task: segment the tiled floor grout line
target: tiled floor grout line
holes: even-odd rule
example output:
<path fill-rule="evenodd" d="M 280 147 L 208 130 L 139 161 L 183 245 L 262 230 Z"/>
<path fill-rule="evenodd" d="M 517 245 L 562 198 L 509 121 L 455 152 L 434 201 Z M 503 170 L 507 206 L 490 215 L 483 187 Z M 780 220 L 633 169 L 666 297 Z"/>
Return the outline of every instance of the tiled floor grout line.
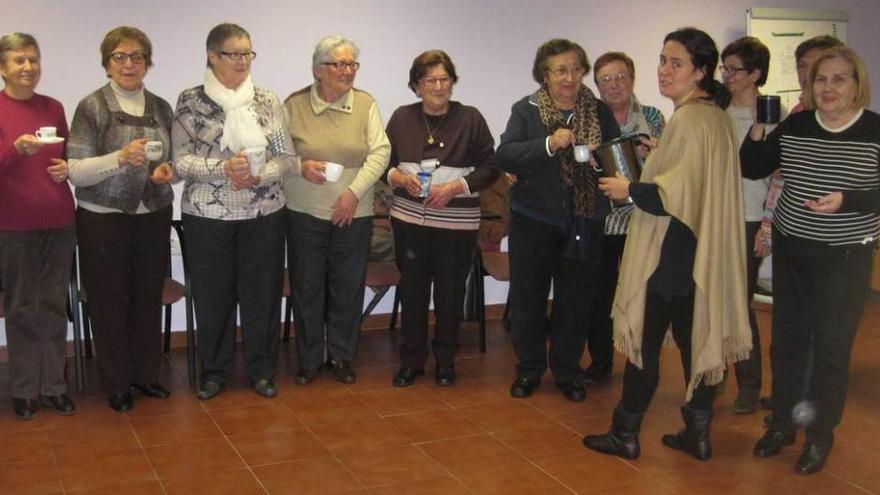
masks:
<path fill-rule="evenodd" d="M 230 439 L 229 436 L 210 413 L 210 411 L 205 406 L 204 402 L 201 402 L 201 405 L 208 417 L 214 425 L 220 432 L 223 438 L 238 457 L 244 465 L 247 470 L 256 481 L 265 494 L 269 494 L 270 493 L 261 480 L 246 461 Z"/>
<path fill-rule="evenodd" d="M 133 434 L 142 454 L 148 463 L 155 477 L 159 484 L 163 494 L 167 495 L 167 491 L 163 482 L 151 459 L 147 454 L 146 449 L 132 422 L 132 418 L 126 413 L 124 413 L 126 421 L 132 433 Z"/>

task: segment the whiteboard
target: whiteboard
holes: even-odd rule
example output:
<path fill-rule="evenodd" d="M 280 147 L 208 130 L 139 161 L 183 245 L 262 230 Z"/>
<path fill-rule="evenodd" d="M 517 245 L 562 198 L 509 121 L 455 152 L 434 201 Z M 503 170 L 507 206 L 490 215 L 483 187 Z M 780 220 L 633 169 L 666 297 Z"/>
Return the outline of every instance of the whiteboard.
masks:
<path fill-rule="evenodd" d="M 833 35 L 846 44 L 847 40 L 847 31 L 848 11 L 821 11 L 796 9 L 762 8 L 753 7 L 747 10 L 746 17 L 748 34 L 758 38 L 768 47 L 771 55 L 767 82 L 762 88 L 762 93 L 779 95 L 785 108 L 789 109 L 797 104 L 800 93 L 796 70 L 795 49 L 803 41 L 819 35 Z"/>

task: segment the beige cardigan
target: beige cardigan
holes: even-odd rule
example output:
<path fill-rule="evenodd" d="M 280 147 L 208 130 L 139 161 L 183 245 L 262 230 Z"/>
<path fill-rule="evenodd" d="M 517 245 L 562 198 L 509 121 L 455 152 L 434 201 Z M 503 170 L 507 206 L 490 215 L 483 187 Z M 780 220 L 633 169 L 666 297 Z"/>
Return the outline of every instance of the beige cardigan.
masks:
<path fill-rule="evenodd" d="M 656 183 L 666 211 L 686 225 L 695 235 L 697 242 L 693 273 L 695 285 L 692 343 L 691 379 L 687 386 L 686 400 L 690 400 L 694 389 L 702 381 L 709 385 L 720 383 L 728 360 L 737 361 L 747 358 L 752 345 L 747 309 L 744 227 L 740 168 L 737 142 L 728 115 L 714 104 L 699 100 L 681 106 L 675 111 L 658 144 L 645 163 L 641 181 Z M 671 217 L 651 215 L 637 208 L 634 212 L 623 256 L 613 309 L 615 347 L 637 367 L 642 368 L 642 342 L 647 281 L 658 266 L 661 248 Z"/>

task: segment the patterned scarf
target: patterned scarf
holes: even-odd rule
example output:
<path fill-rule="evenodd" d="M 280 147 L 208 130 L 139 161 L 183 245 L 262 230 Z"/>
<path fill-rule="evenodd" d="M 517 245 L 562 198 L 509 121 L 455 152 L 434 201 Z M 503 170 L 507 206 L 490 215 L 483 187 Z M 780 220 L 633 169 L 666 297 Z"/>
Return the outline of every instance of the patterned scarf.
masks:
<path fill-rule="evenodd" d="M 602 143 L 601 131 L 598 120 L 598 109 L 597 100 L 591 90 L 582 84 L 578 93 L 573 115 L 569 122 L 565 121 L 560 110 L 556 106 L 546 88 L 540 89 L 537 93 L 538 108 L 542 122 L 551 136 L 559 128 L 571 129 L 575 136 L 575 143 L 596 146 Z M 588 165 L 575 162 L 573 154 L 573 145 L 558 151 L 556 155 L 561 164 L 561 173 L 563 181 L 567 186 L 573 187 L 573 202 L 575 214 L 592 219 L 594 212 L 594 200 L 597 193 L 597 176 Z"/>

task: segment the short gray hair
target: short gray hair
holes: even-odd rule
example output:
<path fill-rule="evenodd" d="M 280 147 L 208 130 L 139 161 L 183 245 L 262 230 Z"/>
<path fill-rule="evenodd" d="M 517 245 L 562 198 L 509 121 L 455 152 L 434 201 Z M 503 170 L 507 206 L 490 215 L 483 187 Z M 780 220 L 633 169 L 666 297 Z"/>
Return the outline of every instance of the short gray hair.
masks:
<path fill-rule="evenodd" d="M 357 45 L 351 40 L 340 35 L 330 35 L 321 39 L 316 46 L 313 55 L 313 67 L 317 68 L 321 63 L 328 62 L 330 58 L 330 54 L 336 49 L 340 47 L 348 47 L 351 51 L 356 61 L 358 60 L 360 51 Z"/>
<path fill-rule="evenodd" d="M 218 54 L 222 49 L 223 44 L 227 39 L 235 37 L 240 38 L 246 38 L 250 41 L 250 35 L 247 30 L 237 24 L 229 23 L 222 23 L 212 28 L 209 33 L 206 42 L 206 50 Z M 207 67 L 211 67 L 210 58 L 207 61 Z"/>
<path fill-rule="evenodd" d="M 21 50 L 30 47 L 35 47 L 39 55 L 40 49 L 37 41 L 32 35 L 18 32 L 13 32 L 5 35 L 0 38 L 0 63 L 4 62 L 8 51 Z"/>

